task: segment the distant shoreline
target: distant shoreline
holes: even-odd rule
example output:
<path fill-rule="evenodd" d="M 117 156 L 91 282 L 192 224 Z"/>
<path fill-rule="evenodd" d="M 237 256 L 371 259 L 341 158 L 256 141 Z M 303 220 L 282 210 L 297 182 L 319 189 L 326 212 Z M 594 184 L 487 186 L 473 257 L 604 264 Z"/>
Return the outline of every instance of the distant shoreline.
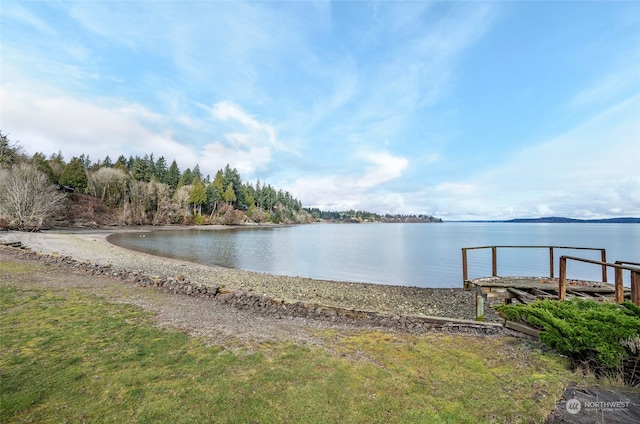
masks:
<path fill-rule="evenodd" d="M 640 217 L 625 217 L 617 218 L 595 219 L 578 219 L 562 217 L 545 217 L 541 218 L 519 218 L 508 220 L 471 220 L 449 221 L 444 222 L 457 222 L 480 223 L 599 223 L 632 224 L 636 224 L 640 223 Z"/>

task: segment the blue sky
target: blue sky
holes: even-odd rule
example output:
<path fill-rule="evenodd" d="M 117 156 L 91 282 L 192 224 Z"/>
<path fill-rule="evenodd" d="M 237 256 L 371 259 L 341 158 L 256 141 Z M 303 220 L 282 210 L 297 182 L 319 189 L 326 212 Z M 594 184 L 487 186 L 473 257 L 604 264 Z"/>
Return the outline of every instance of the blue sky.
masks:
<path fill-rule="evenodd" d="M 361 209 L 383 213 L 431 214 L 447 220 L 558 216 L 581 218 L 640 216 L 640 2 L 345 2 L 235 2 L 156 1 L 10 2 L 0 2 L 0 128 L 30 153 L 62 151 L 66 159 L 85 153 L 94 161 L 110 156 L 155 154 L 177 162 L 182 170 L 198 164 L 206 176 L 229 164 L 246 180 L 264 182 L 289 191 L 307 206 L 331 210 Z"/>

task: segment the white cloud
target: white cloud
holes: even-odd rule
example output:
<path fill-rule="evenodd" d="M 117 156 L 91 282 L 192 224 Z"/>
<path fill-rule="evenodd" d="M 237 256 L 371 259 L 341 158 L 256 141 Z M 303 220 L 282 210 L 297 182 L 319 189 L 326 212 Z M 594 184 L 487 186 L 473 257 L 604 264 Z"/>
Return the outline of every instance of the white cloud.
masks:
<path fill-rule="evenodd" d="M 640 174 L 638 166 L 640 162 L 640 148 L 638 142 L 640 123 L 637 113 L 640 102 L 640 94 L 635 94 L 564 134 L 544 142 L 525 148 L 498 165 L 486 171 L 473 174 L 466 180 L 444 182 L 425 192 L 424 196 L 437 204 L 437 208 L 451 219 L 483 218 L 498 219 L 526 216 L 545 216 L 552 214 L 581 218 L 605 217 L 623 214 L 630 216 L 640 215 Z"/>
<path fill-rule="evenodd" d="M 405 158 L 393 155 L 386 151 L 377 151 L 373 152 L 360 152 L 357 156 L 370 164 L 359 174 L 351 174 L 324 176 L 306 176 L 298 179 L 287 189 L 303 201 L 306 206 L 318 207 L 325 210 L 366 209 L 375 204 L 375 210 L 384 209 L 388 210 L 395 209 L 404 204 L 404 197 L 400 194 L 384 190 L 384 184 L 402 176 L 402 172 L 409 166 L 409 161 Z"/>
<path fill-rule="evenodd" d="M 274 127 L 267 123 L 262 123 L 246 112 L 240 106 L 228 101 L 223 101 L 214 105 L 212 109 L 212 115 L 216 118 L 223 121 L 235 121 L 240 124 L 246 132 L 242 137 L 238 137 L 238 134 L 230 135 L 228 139 L 236 139 L 241 140 L 245 143 L 251 143 L 262 144 L 266 143 L 280 150 L 287 150 L 277 140 L 276 131 Z"/>
<path fill-rule="evenodd" d="M 3 8 L 2 12 L 5 16 L 9 16 L 15 20 L 26 24 L 39 31 L 48 35 L 49 36 L 55 34 L 56 32 L 51 26 L 28 10 L 17 3 L 10 2 L 3 4 Z"/>
<path fill-rule="evenodd" d="M 258 170 L 264 169 L 271 162 L 271 152 L 267 147 L 253 146 L 246 149 L 239 148 L 239 146 L 228 146 L 218 142 L 214 142 L 205 146 L 200 156 L 200 163 L 206 164 L 206 169 L 212 172 L 219 169 L 223 169 L 228 163 L 233 168 L 237 169 L 242 177 L 246 178 L 247 175 L 251 175 Z"/>
<path fill-rule="evenodd" d="M 388 152 L 385 151 L 381 152 L 362 152 L 360 156 L 373 164 L 368 167 L 364 176 L 358 179 L 356 183 L 358 187 L 367 188 L 374 187 L 378 185 L 397 178 L 401 176 L 403 171 L 408 167 L 409 162 L 406 158 L 394 156 Z"/>
<path fill-rule="evenodd" d="M 570 106 L 575 107 L 583 107 L 605 100 L 609 100 L 613 97 L 628 92 L 638 81 L 638 71 L 636 66 L 633 65 L 618 73 L 609 75 L 596 83 L 595 85 L 581 91 L 570 101 Z"/>
<path fill-rule="evenodd" d="M 30 86 L 3 85 L 0 90 L 0 94 L 3 100 L 0 109 L 2 117 L 2 129 L 21 142 L 29 153 L 41 152 L 48 154 L 62 150 L 67 159 L 82 154 L 89 154 L 92 160 L 102 159 L 107 155 L 113 156 L 121 154 L 141 155 L 153 153 L 158 157 L 163 155 L 168 161 L 174 158 L 183 166 L 190 166 L 198 160 L 195 152 L 176 141 L 169 130 L 161 127 L 163 117 L 135 104 L 117 103 L 109 101 L 102 104 L 97 101 L 92 102 L 76 98 L 43 85 L 32 82 Z"/>

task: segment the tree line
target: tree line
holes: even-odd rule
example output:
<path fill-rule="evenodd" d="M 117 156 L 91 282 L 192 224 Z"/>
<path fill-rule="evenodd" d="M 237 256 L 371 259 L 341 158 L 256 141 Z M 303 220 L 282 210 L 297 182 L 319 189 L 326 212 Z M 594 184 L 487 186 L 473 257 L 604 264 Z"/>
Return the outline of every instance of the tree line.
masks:
<path fill-rule="evenodd" d="M 25 229 L 38 229 L 59 219 L 65 203 L 74 200 L 74 196 L 83 195 L 98 199 L 113 212 L 118 224 L 130 225 L 196 224 L 287 223 L 308 223 L 312 217 L 302 208 L 302 203 L 288 192 L 260 182 L 243 182 L 238 170 L 229 166 L 217 171 L 214 177 L 203 176 L 198 164 L 181 172 L 175 160 L 170 163 L 162 156 L 155 159 L 153 153 L 142 157 L 121 155 L 114 161 L 108 156 L 95 162 L 83 154 L 66 162 L 61 151 L 46 157 L 43 153 L 36 153 L 29 158 L 17 142 L 13 142 L 0 131 L 0 225 L 10 228 Z"/>
<path fill-rule="evenodd" d="M 318 208 L 304 208 L 305 211 L 310 214 L 314 220 L 319 220 L 337 222 L 379 222 L 390 223 L 394 222 L 401 223 L 429 223 L 442 222 L 442 219 L 423 214 L 416 215 L 406 214 L 386 214 L 382 215 L 377 213 L 359 210 L 357 211 L 352 209 L 347 211 L 323 211 Z"/>

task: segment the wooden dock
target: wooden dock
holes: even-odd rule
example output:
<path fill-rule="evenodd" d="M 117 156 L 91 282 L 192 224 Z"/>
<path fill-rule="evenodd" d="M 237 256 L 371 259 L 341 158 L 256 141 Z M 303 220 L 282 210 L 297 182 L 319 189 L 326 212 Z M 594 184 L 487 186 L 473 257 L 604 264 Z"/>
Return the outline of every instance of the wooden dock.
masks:
<path fill-rule="evenodd" d="M 485 304 L 495 304 L 496 302 L 528 304 L 536 300 L 547 299 L 563 301 L 566 299 L 579 298 L 620 303 L 627 299 L 640 307 L 640 263 L 627 261 L 607 262 L 605 249 L 593 248 L 549 246 L 483 246 L 462 248 L 463 281 L 465 290 L 474 290 L 476 294 L 476 320 L 483 320 L 485 312 Z M 498 251 L 504 249 L 549 249 L 549 275 L 544 277 L 512 276 L 498 276 Z M 468 270 L 467 251 L 477 249 L 492 249 L 492 276 L 468 279 Z M 583 262 L 597 266 L 602 269 L 602 281 L 587 281 L 567 278 L 567 262 Z M 558 257 L 559 267 L 559 277 L 554 276 L 555 260 L 554 252 L 559 249 L 590 250 L 600 251 L 601 260 L 597 261 L 573 256 L 562 256 Z M 615 284 L 607 283 L 607 271 L 612 267 L 615 272 Z M 623 272 L 630 272 L 631 288 L 623 286 Z"/>

